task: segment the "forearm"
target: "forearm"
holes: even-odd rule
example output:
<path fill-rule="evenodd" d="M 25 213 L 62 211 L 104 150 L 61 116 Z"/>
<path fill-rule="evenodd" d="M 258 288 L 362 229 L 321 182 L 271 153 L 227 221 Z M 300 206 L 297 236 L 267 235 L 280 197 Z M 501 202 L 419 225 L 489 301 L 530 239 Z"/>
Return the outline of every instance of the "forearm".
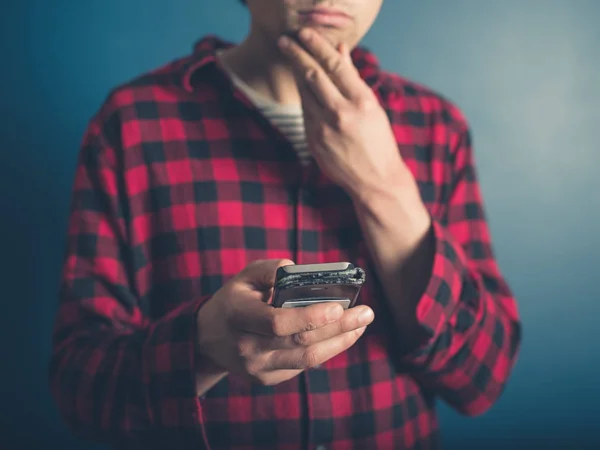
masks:
<path fill-rule="evenodd" d="M 125 444 L 131 448 L 141 448 L 161 437 L 176 440 L 198 438 L 198 430 L 202 423 L 199 401 L 196 392 L 196 376 L 198 364 L 194 352 L 194 336 L 195 314 L 201 301 L 186 304 L 154 323 L 134 326 L 107 322 L 96 310 L 88 309 L 85 302 L 64 302 L 59 314 L 50 371 L 51 387 L 62 417 L 76 434 L 95 441 L 119 446 Z M 111 299 L 97 300 L 96 305 L 103 304 L 106 309 L 110 309 Z M 173 408 L 190 413 L 172 415 L 169 411 Z"/>
<path fill-rule="evenodd" d="M 86 131 L 75 174 L 67 240 L 67 249 L 62 279 L 59 310 L 56 318 L 49 374 L 51 390 L 63 419 L 78 435 L 119 448 L 137 449 L 164 448 L 183 448 L 185 443 L 199 440 L 202 423 L 201 407 L 196 392 L 196 377 L 198 366 L 195 349 L 197 311 L 206 298 L 181 300 L 181 304 L 160 318 L 148 315 L 148 294 L 154 290 L 152 268 L 139 263 L 147 258 L 136 259 L 134 249 L 153 238 L 135 235 L 132 223 L 136 218 L 129 217 L 131 195 L 120 163 L 123 150 L 113 136 L 119 125 L 112 120 L 115 105 L 107 104 Z M 139 251 L 140 256 L 146 254 L 147 248 Z M 167 299 L 154 298 L 158 303 Z"/>
<path fill-rule="evenodd" d="M 450 230 L 431 218 L 424 234 L 408 232 L 420 228 L 413 224 L 419 222 L 407 213 L 409 201 L 393 200 L 396 196 L 383 194 L 379 196 L 370 195 L 370 206 L 358 203 L 357 212 L 390 308 L 395 324 L 394 334 L 400 353 L 392 355 L 408 371 L 460 412 L 471 415 L 481 413 L 489 408 L 502 392 L 515 362 L 520 340 L 520 326 L 513 296 L 498 269 L 490 251 L 487 229 L 482 220 L 456 221 Z"/>
<path fill-rule="evenodd" d="M 419 344 L 424 337 L 416 316 L 416 308 L 430 277 L 434 251 L 434 245 L 431 233 L 431 220 L 429 215 L 421 201 L 413 181 L 407 180 L 395 186 L 388 185 L 377 190 L 371 189 L 353 197 L 357 216 L 374 265 L 382 284 L 388 306 L 392 314 L 400 343 L 404 350 L 409 350 Z"/>
<path fill-rule="evenodd" d="M 78 436 L 102 443 L 111 443 L 139 439 L 139 433 L 150 432 L 151 428 L 150 418 L 144 404 L 145 395 L 142 380 L 142 344 L 145 337 L 143 332 L 120 334 L 105 331 L 95 332 L 82 330 L 73 332 L 62 342 L 56 343 L 52 356 L 50 367 L 50 382 L 52 394 L 56 401 L 60 415 L 70 429 Z M 137 437 L 130 436 L 125 424 L 112 419 L 124 415 L 126 410 L 136 419 L 131 425 L 136 431 Z M 123 382 L 127 379 L 138 379 L 137 383 L 130 382 L 125 389 Z"/>

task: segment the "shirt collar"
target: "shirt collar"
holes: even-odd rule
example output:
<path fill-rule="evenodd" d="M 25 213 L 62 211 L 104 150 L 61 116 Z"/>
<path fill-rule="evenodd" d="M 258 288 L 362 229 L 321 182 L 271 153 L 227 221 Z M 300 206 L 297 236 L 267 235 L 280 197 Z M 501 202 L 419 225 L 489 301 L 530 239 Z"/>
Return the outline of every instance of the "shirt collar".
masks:
<path fill-rule="evenodd" d="M 208 35 L 196 42 L 192 56 L 187 64 L 183 68 L 183 87 L 191 93 L 194 89 L 194 76 L 203 68 L 211 65 L 216 62 L 216 54 L 218 50 L 229 48 L 234 45 L 230 42 L 226 41 L 215 35 Z M 364 47 L 356 47 L 351 54 L 352 59 L 362 79 L 374 90 L 378 88 L 381 81 L 381 71 L 378 59 L 374 54 Z"/>

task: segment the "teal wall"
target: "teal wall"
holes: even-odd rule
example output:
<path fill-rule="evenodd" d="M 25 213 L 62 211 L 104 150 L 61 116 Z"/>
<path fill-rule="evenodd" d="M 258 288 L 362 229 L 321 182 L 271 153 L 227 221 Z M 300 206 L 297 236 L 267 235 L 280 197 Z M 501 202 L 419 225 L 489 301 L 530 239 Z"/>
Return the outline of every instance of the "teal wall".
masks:
<path fill-rule="evenodd" d="M 596 342 L 600 309 L 600 175 L 599 116 L 600 88 L 600 2 L 591 0 L 423 0 L 386 0 L 381 17 L 364 42 L 378 53 L 384 66 L 435 88 L 460 105 L 472 123 L 479 170 L 498 259 L 517 296 L 524 324 L 522 355 L 505 395 L 487 415 L 477 419 L 462 419 L 444 407 L 441 411 L 445 441 L 450 447 L 479 439 L 501 448 L 526 446 L 527 439 L 555 441 L 545 448 L 584 448 L 584 443 L 600 442 L 595 429 L 600 418 L 600 351 Z M 91 448 L 73 439 L 58 419 L 47 388 L 46 369 L 75 158 L 85 125 L 112 86 L 188 52 L 196 39 L 207 33 L 216 33 L 236 41 L 247 31 L 247 12 L 234 0 L 106 0 L 102 1 L 22 0 L 3 2 L 0 8 L 0 145 L 0 276 L 4 290 L 0 320 L 3 354 L 0 412 L 0 440 L 18 439 L 20 443 L 10 448 L 49 448 L 78 449 Z"/>

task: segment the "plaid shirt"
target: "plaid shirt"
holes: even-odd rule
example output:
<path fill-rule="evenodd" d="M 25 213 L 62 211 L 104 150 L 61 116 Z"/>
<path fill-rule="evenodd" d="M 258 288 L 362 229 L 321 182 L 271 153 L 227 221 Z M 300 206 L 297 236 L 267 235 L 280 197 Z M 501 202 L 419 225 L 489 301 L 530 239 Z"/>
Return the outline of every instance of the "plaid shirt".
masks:
<path fill-rule="evenodd" d="M 520 342 L 520 325 L 515 301 L 494 260 L 475 169 L 468 125 L 457 108 L 428 89 L 380 69 L 374 56 L 364 49 L 356 49 L 352 56 L 364 80 L 373 88 L 391 120 L 401 154 L 414 175 L 431 216 L 436 242 L 433 273 L 416 312 L 430 339 L 412 353 L 402 353 L 350 198 L 313 166 L 301 166 L 291 145 L 232 84 L 216 62 L 214 50 L 232 45 L 210 35 L 199 42 L 192 55 L 177 60 L 113 90 L 86 130 L 76 171 L 59 308 L 55 328 L 50 369 L 51 387 L 62 417 L 77 433 L 122 449 L 222 449 L 431 449 L 440 446 L 435 401 L 440 397 L 462 414 L 473 415 L 486 411 L 500 395 L 512 369 Z M 368 280 L 358 301 L 373 307 L 377 319 L 353 347 L 323 364 L 277 386 L 262 387 L 230 374 L 200 399 L 195 395 L 195 316 L 202 303 L 253 259 L 289 258 L 300 264 L 349 260 L 367 269 Z"/>

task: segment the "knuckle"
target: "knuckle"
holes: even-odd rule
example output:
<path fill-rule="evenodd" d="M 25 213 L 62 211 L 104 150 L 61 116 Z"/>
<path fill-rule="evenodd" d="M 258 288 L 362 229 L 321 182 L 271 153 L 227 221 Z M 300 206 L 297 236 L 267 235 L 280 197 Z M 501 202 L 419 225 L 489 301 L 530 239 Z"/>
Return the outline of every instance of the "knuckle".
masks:
<path fill-rule="evenodd" d="M 305 309 L 307 314 L 304 319 L 303 331 L 314 331 L 327 324 L 327 318 L 325 314 L 325 311 L 322 307 L 322 305 L 316 305 L 315 304 L 316 308 L 310 309 Z"/>
<path fill-rule="evenodd" d="M 310 82 L 314 82 L 318 77 L 318 71 L 312 68 L 309 69 L 305 71 L 305 79 Z"/>
<path fill-rule="evenodd" d="M 294 344 L 300 346 L 306 346 L 310 344 L 311 342 L 311 335 L 307 332 L 302 332 L 294 334 L 292 339 Z"/>
<path fill-rule="evenodd" d="M 335 112 L 334 120 L 334 124 L 335 128 L 339 130 L 350 129 L 354 126 L 354 115 L 345 108 L 338 108 Z"/>
<path fill-rule="evenodd" d="M 329 72 L 336 74 L 338 73 L 342 70 L 343 64 L 343 59 L 340 57 L 334 57 L 336 58 L 331 58 L 328 60 L 326 65 Z"/>
<path fill-rule="evenodd" d="M 304 333 L 305 332 L 308 332 L 316 330 L 318 327 L 317 322 L 314 317 L 312 317 L 308 319 L 303 328 Z"/>
<path fill-rule="evenodd" d="M 360 112 L 372 114 L 379 117 L 379 115 L 385 116 L 385 113 L 376 97 L 372 91 L 366 91 L 356 99 L 357 108 Z"/>
<path fill-rule="evenodd" d="M 319 363 L 318 358 L 319 360 L 318 355 L 316 351 L 312 350 L 310 351 L 306 351 L 302 356 L 301 362 L 301 366 L 306 368 L 315 366 Z"/>
<path fill-rule="evenodd" d="M 355 104 L 357 109 L 361 112 L 370 112 L 372 109 L 372 103 L 370 99 L 367 99 L 363 97 L 361 97 L 356 100 Z"/>

